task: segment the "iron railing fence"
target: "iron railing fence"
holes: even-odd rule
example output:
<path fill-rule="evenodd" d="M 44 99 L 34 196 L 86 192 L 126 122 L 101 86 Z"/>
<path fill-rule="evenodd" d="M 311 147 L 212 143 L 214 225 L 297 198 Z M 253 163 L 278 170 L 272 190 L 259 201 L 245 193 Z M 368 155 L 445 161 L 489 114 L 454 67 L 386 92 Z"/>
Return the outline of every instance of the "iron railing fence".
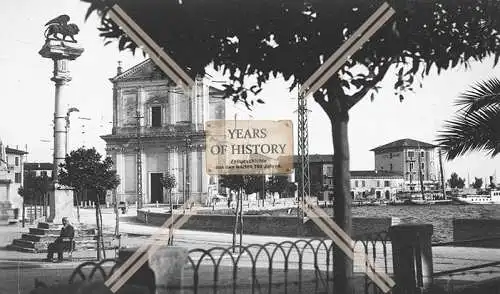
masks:
<path fill-rule="evenodd" d="M 184 268 L 181 289 L 172 286 L 171 290 L 183 291 L 181 293 L 253 293 L 333 293 L 333 253 L 337 248 L 331 240 L 323 239 L 299 239 L 299 240 L 230 247 L 215 247 L 208 249 L 193 249 L 189 251 L 187 263 Z M 356 241 L 355 248 L 356 255 L 367 254 L 377 270 L 388 274 L 392 274 L 392 264 L 388 260 L 388 244 L 387 233 L 378 233 L 364 240 Z M 74 271 L 68 282 L 73 283 L 77 280 L 91 280 L 97 277 L 106 280 L 121 264 L 115 260 L 108 259 L 100 262 L 86 262 L 79 265 Z M 373 294 L 384 293 L 366 276 L 367 264 L 360 264 L 354 260 L 354 282 L 357 293 Z"/>

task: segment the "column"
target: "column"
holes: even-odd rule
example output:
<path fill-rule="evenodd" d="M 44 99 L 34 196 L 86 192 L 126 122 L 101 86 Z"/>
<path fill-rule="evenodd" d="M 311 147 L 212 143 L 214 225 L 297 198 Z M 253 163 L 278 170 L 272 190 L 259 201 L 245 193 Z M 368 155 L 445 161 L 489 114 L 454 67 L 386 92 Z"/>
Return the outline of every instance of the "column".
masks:
<path fill-rule="evenodd" d="M 116 167 L 117 173 L 120 175 L 125 175 L 124 160 L 123 152 L 120 148 L 115 154 L 114 159 L 114 163 Z M 122 199 L 124 192 L 124 187 L 123 180 L 118 186 L 116 190 L 117 194 L 117 201 L 124 201 L 126 200 Z"/>
<path fill-rule="evenodd" d="M 433 230 L 433 226 L 429 224 L 404 224 L 390 227 L 389 232 L 392 244 L 394 275 L 396 284 L 394 294 L 415 294 L 425 292 L 430 289 L 433 281 L 432 277 L 433 272 L 432 246 L 431 241 Z"/>
<path fill-rule="evenodd" d="M 179 189 L 178 187 L 179 195 L 178 194 L 179 203 L 182 199 L 183 194 L 184 196 L 185 186 L 185 176 L 184 172 L 185 168 L 185 154 L 183 151 L 179 150 L 176 155 L 178 162 L 177 176 L 178 184 Z"/>
<path fill-rule="evenodd" d="M 202 185 L 201 188 L 201 192 L 205 194 L 208 193 L 209 177 L 207 173 L 206 166 L 205 150 L 203 148 L 203 150 L 199 152 L 200 164 L 201 170 L 200 174 L 201 174 Z"/>
<path fill-rule="evenodd" d="M 113 119 L 112 134 L 115 134 L 118 126 L 118 91 L 114 85 L 113 90 Z"/>
<path fill-rule="evenodd" d="M 199 173 L 199 165 L 198 152 L 196 147 L 193 147 L 192 151 L 191 151 L 189 156 L 190 162 L 190 194 L 195 198 L 193 198 L 196 202 L 200 202 L 200 195 L 199 182 L 200 178 Z"/>
<path fill-rule="evenodd" d="M 183 90 L 179 87 L 172 87 L 171 90 L 170 94 L 171 100 L 171 111 L 170 109 L 171 117 L 171 124 L 175 124 L 182 119 L 181 114 L 184 96 L 183 98 Z"/>
<path fill-rule="evenodd" d="M 67 66 L 67 60 L 62 59 L 54 60 L 54 75 L 51 79 L 55 84 L 55 100 L 54 125 L 54 146 L 53 161 L 54 165 L 53 170 L 53 180 L 57 182 L 59 167 L 60 163 L 64 163 L 66 147 L 66 135 L 65 120 L 66 114 L 64 104 L 64 90 L 66 85 L 71 79 Z"/>
<path fill-rule="evenodd" d="M 71 78 L 68 66 L 69 61 L 74 60 L 80 56 L 84 50 L 76 43 L 47 39 L 39 53 L 42 57 L 51 59 L 53 66 L 53 76 L 51 79 L 55 85 L 54 110 L 54 127 L 53 132 L 54 142 L 53 165 L 53 181 L 54 185 L 52 189 L 49 193 L 49 198 L 50 214 L 48 220 L 49 222 L 60 221 L 64 216 L 74 220 L 75 216 L 73 201 L 73 191 L 58 184 L 58 178 L 59 164 L 64 162 L 66 147 L 66 112 L 64 90 Z"/>
<path fill-rule="evenodd" d="M 200 122 L 203 126 L 203 130 L 205 127 L 205 123 L 210 119 L 216 119 L 214 118 L 210 118 L 209 91 L 208 86 L 204 85 L 203 86 L 203 91 L 201 99 L 202 107 L 202 117 Z"/>
<path fill-rule="evenodd" d="M 149 203 L 151 202 L 150 191 L 149 182 L 147 160 L 145 149 L 144 146 L 141 152 L 142 169 L 141 167 L 142 177 L 142 186 L 143 204 Z"/>
<path fill-rule="evenodd" d="M 173 189 L 172 190 L 172 196 L 174 197 L 178 192 L 180 187 L 179 185 L 180 183 L 178 174 L 179 168 L 179 163 L 177 154 L 176 150 L 172 149 L 168 151 L 168 172 L 174 176 L 176 180 L 177 184 L 177 186 Z"/>

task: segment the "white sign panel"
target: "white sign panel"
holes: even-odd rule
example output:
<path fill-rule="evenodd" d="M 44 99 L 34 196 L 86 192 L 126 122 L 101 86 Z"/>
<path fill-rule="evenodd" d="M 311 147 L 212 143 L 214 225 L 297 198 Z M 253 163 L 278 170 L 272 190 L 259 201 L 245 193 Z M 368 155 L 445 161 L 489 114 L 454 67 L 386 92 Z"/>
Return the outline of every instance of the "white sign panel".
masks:
<path fill-rule="evenodd" d="M 288 174 L 292 172 L 293 168 L 293 125 L 291 120 L 272 121 L 266 120 L 215 120 L 206 122 L 206 163 L 207 173 L 211 175 L 227 175 L 234 174 L 238 175 L 253 174 Z"/>

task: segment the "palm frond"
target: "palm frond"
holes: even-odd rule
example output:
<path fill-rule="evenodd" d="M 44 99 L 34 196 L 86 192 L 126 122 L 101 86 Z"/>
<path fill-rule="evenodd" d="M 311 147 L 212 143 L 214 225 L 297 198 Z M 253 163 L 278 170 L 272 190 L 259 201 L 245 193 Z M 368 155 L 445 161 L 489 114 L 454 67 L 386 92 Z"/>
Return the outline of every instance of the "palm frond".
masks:
<path fill-rule="evenodd" d="M 445 122 L 444 130 L 438 134 L 437 143 L 446 153 L 447 160 L 452 160 L 469 152 L 474 151 L 484 151 L 493 156 L 497 155 L 500 151 L 500 107 L 490 106 L 470 113 L 464 112 L 460 112 L 453 120 Z"/>
<path fill-rule="evenodd" d="M 463 106 L 462 110 L 468 113 L 471 113 L 480 109 L 487 107 L 500 105 L 500 80 L 495 77 L 488 80 L 477 83 L 468 90 L 460 95 L 456 103 L 457 106 Z"/>

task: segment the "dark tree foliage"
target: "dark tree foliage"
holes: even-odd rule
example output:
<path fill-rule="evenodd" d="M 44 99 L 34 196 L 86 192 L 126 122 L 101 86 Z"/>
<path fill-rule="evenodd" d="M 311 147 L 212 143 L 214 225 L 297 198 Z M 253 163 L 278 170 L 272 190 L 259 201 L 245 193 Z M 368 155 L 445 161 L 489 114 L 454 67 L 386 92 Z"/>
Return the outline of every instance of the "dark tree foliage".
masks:
<path fill-rule="evenodd" d="M 445 122 L 444 129 L 439 134 L 437 141 L 440 146 L 446 151 L 447 159 L 451 160 L 472 151 L 485 151 L 493 157 L 500 153 L 500 80 L 496 77 L 491 79 L 477 83 L 468 90 L 460 95 L 455 104 L 461 107 L 453 119 Z"/>
<path fill-rule="evenodd" d="M 290 183 L 287 176 L 271 176 L 266 183 L 266 188 L 269 192 L 274 193 L 278 193 L 279 197 L 282 198 L 284 193 L 286 193 Z"/>
<path fill-rule="evenodd" d="M 95 191 L 94 198 L 96 211 L 96 222 L 98 231 L 97 254 L 98 261 L 101 257 L 100 252 L 101 247 L 105 258 L 104 243 L 102 236 L 102 216 L 100 208 L 100 200 L 104 197 L 107 190 L 115 189 L 119 185 L 120 180 L 115 170 L 113 170 L 113 161 L 108 157 L 103 160 L 101 155 L 93 148 L 88 149 L 81 147 L 73 151 L 65 157 L 65 162 L 60 165 L 61 169 L 59 171 L 58 180 L 60 184 L 73 188 L 77 191 L 82 191 L 86 189 Z"/>
<path fill-rule="evenodd" d="M 163 174 L 160 180 L 161 185 L 165 188 L 170 192 L 171 190 L 177 186 L 177 182 L 175 177 L 174 175 L 167 172 Z"/>
<path fill-rule="evenodd" d="M 82 147 L 73 151 L 68 155 L 66 155 L 65 162 L 60 165 L 61 168 L 59 172 L 59 183 L 78 190 L 89 189 L 98 192 L 95 196 L 102 196 L 107 190 L 111 190 L 119 186 L 120 180 L 115 170 L 113 170 L 113 163 L 110 157 L 106 157 L 103 161 L 101 156 L 94 148 L 88 149 Z M 98 199 L 90 199 L 94 201 Z"/>
<path fill-rule="evenodd" d="M 448 181 L 449 186 L 454 189 L 456 188 L 461 189 L 465 186 L 465 179 L 459 177 L 457 173 L 452 173 L 449 180 Z"/>
<path fill-rule="evenodd" d="M 265 182 L 262 175 L 224 175 L 220 178 L 219 182 L 222 187 L 228 188 L 232 191 L 244 191 L 247 195 L 255 193 L 260 192 L 264 189 Z"/>
<path fill-rule="evenodd" d="M 204 73 L 205 67 L 213 62 L 214 67 L 229 72 L 234 83 L 228 90 L 228 94 L 234 94 L 235 101 L 247 101 L 246 88 L 258 93 L 262 83 L 281 73 L 287 79 L 292 78 L 291 88 L 302 83 L 356 30 L 383 2 L 379 0 L 361 0 L 339 1 L 313 0 L 306 1 L 292 0 L 235 0 L 231 1 L 219 0 L 206 1 L 202 0 L 81 0 L 90 4 L 87 16 L 94 11 L 106 12 L 116 2 L 179 64 L 193 76 Z M 497 38 L 500 26 L 497 16 L 500 11 L 499 2 L 488 0 L 441 0 L 435 1 L 415 0 L 411 1 L 388 1 L 397 12 L 389 24 L 381 28 L 379 32 L 355 54 L 343 70 L 344 74 L 331 79 L 332 84 L 358 88 L 364 94 L 383 78 L 391 64 L 397 64 L 399 69 L 394 87 L 398 96 L 414 86 L 415 74 L 425 75 L 434 66 L 440 71 L 494 54 L 498 61 L 500 44 Z M 138 47 L 109 18 L 103 18 L 100 34 L 110 40 L 118 39 L 120 50 L 127 49 L 134 51 Z M 358 77 L 351 69 L 355 64 L 364 66 L 368 71 Z M 256 84 L 245 87 L 244 79 L 252 76 L 256 77 Z M 355 95 L 350 103 L 354 104 L 360 96 Z"/>
<path fill-rule="evenodd" d="M 474 187 L 472 188 L 479 189 L 481 188 L 483 184 L 483 179 L 481 178 L 477 178 L 476 176 L 475 180 L 472 185 Z"/>

